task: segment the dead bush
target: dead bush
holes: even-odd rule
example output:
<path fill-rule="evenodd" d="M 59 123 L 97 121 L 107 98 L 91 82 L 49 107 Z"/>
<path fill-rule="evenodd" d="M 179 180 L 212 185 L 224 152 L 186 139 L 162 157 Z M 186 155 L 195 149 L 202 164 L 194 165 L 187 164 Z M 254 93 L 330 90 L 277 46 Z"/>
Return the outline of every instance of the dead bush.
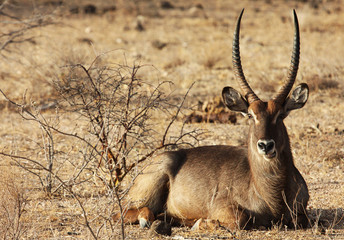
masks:
<path fill-rule="evenodd" d="M 2 167 L 1 171 L 2 173 L 0 177 L 0 226 L 0 237 L 3 239 L 21 239 L 26 232 L 27 228 L 23 220 L 23 216 L 25 212 L 26 205 L 28 200 L 23 189 L 19 185 L 16 180 L 19 177 L 16 177 L 12 174 L 10 169 L 6 167 Z"/>
<path fill-rule="evenodd" d="M 108 226 L 104 231 L 116 236 L 117 226 L 111 223 L 111 216 L 115 210 L 113 206 L 117 205 L 116 209 L 123 213 L 122 202 L 131 185 L 131 180 L 139 174 L 138 166 L 161 149 L 172 148 L 185 143 L 184 139 L 189 136 L 197 140 L 197 131 L 186 131 L 182 128 L 176 135 L 170 133 L 170 129 L 176 120 L 185 100 L 186 95 L 180 98 L 182 102 L 175 102 L 169 93 L 165 92 L 163 86 L 172 83 L 147 80 L 139 72 L 143 68 L 150 66 L 135 64 L 111 64 L 103 63 L 100 55 L 88 66 L 77 64 L 65 66 L 62 73 L 53 83 L 59 96 L 56 106 L 56 111 L 53 116 L 47 117 L 35 106 L 35 102 L 23 99 L 23 103 L 19 104 L 9 99 L 1 89 L 3 95 L 10 103 L 18 108 L 21 116 L 24 120 L 34 122 L 41 130 L 41 142 L 33 144 L 40 146 L 35 156 L 27 156 L 23 153 L 15 154 L 8 152 L 0 152 L 1 155 L 11 158 L 14 163 L 37 178 L 48 195 L 56 194 L 62 190 L 75 199 L 83 213 L 84 221 L 83 225 L 88 229 L 94 239 L 99 238 L 103 229 Z M 87 202 L 83 189 L 89 189 L 101 182 L 104 189 L 98 197 L 104 199 L 104 194 L 108 201 L 94 213 L 86 208 Z M 157 112 L 168 119 L 163 129 L 157 129 L 152 118 Z M 64 117 L 73 118 L 74 126 L 64 126 L 62 122 Z M 57 144 L 56 137 L 61 141 L 70 141 L 72 145 L 64 146 Z M 125 238 L 124 224 L 122 223 L 122 237 Z"/>

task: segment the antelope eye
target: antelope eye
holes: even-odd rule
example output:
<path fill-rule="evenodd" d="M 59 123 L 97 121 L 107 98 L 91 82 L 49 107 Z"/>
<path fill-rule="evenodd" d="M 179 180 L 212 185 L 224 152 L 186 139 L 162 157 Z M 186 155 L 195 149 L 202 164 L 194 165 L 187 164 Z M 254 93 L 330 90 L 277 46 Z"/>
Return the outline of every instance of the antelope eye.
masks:
<path fill-rule="evenodd" d="M 247 116 L 250 120 L 251 119 L 253 118 L 252 114 L 248 113 L 247 112 Z"/>

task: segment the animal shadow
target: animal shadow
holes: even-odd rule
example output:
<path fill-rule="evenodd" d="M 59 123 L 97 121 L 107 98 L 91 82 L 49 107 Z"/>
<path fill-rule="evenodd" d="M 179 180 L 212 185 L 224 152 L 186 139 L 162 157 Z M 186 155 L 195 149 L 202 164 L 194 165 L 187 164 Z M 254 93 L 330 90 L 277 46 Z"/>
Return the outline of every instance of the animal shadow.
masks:
<path fill-rule="evenodd" d="M 323 209 L 319 208 L 317 209 L 312 209 L 308 210 L 308 215 L 310 223 L 310 227 L 316 231 L 320 232 L 322 234 L 337 234 L 338 230 L 343 230 L 344 228 L 344 209 L 342 208 L 330 209 Z"/>

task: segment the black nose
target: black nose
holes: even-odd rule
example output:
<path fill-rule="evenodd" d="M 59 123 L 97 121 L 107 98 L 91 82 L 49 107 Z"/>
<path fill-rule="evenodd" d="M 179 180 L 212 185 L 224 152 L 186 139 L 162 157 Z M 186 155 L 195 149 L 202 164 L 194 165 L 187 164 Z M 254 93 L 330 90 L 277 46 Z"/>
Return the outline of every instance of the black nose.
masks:
<path fill-rule="evenodd" d="M 273 151 L 275 147 L 275 143 L 274 140 L 259 140 L 257 144 L 259 150 L 263 151 L 266 155 L 267 154 L 272 151 Z"/>

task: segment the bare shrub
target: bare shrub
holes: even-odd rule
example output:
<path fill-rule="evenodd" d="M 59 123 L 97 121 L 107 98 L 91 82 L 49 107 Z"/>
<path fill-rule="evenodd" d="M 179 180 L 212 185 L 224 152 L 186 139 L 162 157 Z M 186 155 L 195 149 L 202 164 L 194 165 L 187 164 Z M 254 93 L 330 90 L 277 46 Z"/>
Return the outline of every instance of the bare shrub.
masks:
<path fill-rule="evenodd" d="M 63 98 L 69 111 L 76 113 L 82 118 L 86 119 L 88 132 L 92 137 L 88 140 L 88 144 L 95 146 L 90 161 L 99 161 L 95 173 L 117 200 L 121 212 L 124 212 L 121 203 L 130 186 L 124 180 L 129 173 L 135 178 L 132 172 L 134 168 L 161 149 L 182 144 L 184 137 L 194 134 L 189 132 L 185 133 L 181 132 L 179 136 L 175 136 L 170 142 L 169 129 L 176 119 L 182 105 L 173 105 L 170 98 L 163 92 L 163 85 L 171 82 L 162 82 L 154 85 L 140 78 L 137 72 L 142 68 L 150 66 L 135 65 L 131 66 L 118 64 L 114 67 L 108 66 L 101 66 L 101 62 L 98 58 L 87 68 L 80 64 L 68 66 L 68 73 L 64 78 L 55 82 L 56 87 Z M 156 111 L 171 115 L 171 119 L 160 138 L 156 137 L 158 133 L 152 120 L 152 114 Z M 122 231 L 124 239 L 124 226 L 122 221 Z M 171 114 L 173 107 L 176 111 Z"/>
<path fill-rule="evenodd" d="M 38 178 L 43 190 L 50 195 L 52 192 L 54 179 L 53 178 L 54 172 L 53 170 L 55 162 L 54 160 L 55 156 L 55 150 L 53 130 L 55 128 L 58 126 L 58 117 L 48 119 L 43 116 L 40 111 L 42 109 L 41 106 L 36 106 L 34 101 L 28 104 L 26 104 L 25 96 L 24 96 L 22 105 L 9 99 L 0 88 L 0 91 L 3 95 L 13 106 L 18 108 L 20 116 L 25 120 L 30 121 L 36 123 L 41 132 L 41 143 L 37 143 L 40 147 L 38 151 L 42 151 L 41 152 L 42 159 L 32 159 L 28 157 L 24 156 L 16 155 L 12 153 L 6 153 L 2 151 L 0 154 L 4 156 L 11 157 L 16 165 L 32 174 Z"/>
<path fill-rule="evenodd" d="M 100 55 L 87 67 L 80 64 L 68 65 L 63 68 L 64 73 L 59 76 L 53 83 L 60 97 L 54 117 L 45 117 L 34 104 L 34 102 L 19 104 L 10 99 L 1 91 L 5 98 L 20 109 L 19 113 L 24 120 L 35 122 L 40 129 L 42 134 L 38 158 L 34 158 L 19 154 L 0 152 L 1 155 L 10 157 L 15 164 L 37 177 L 46 193 L 55 194 L 60 190 L 64 190 L 76 200 L 83 213 L 84 224 L 95 239 L 105 232 L 115 235 L 117 227 L 111 223 L 111 217 L 115 210 L 114 205 L 123 214 L 122 202 L 131 185 L 131 180 L 139 174 L 138 165 L 146 160 L 161 149 L 173 148 L 181 144 L 187 144 L 183 141 L 187 136 L 197 140 L 197 131 L 185 132 L 183 128 L 175 135 L 171 134 L 170 130 L 182 108 L 186 95 L 180 98 L 182 102 L 177 102 L 168 94 L 164 90 L 164 85 L 170 85 L 170 82 L 157 82 L 145 80 L 139 73 L 145 66 L 137 64 L 130 66 L 126 64 L 103 64 Z M 83 192 L 87 185 L 91 187 L 99 184 L 99 180 L 105 189 L 102 194 L 95 193 L 95 197 L 104 200 L 104 196 L 108 199 L 96 209 L 88 209 L 88 195 Z M 167 120 L 164 128 L 158 129 L 154 120 L 154 115 L 165 116 Z M 73 146 L 55 145 L 57 136 L 61 139 L 71 139 Z M 62 123 L 65 116 L 74 118 L 75 126 L 64 126 Z M 121 226 L 122 238 L 126 236 L 123 222 Z"/>
<path fill-rule="evenodd" d="M 108 181 L 109 187 L 113 188 L 118 185 L 133 168 L 139 163 L 151 156 L 159 149 L 182 143 L 182 136 L 176 137 L 173 143 L 167 141 L 167 136 L 171 122 L 161 139 L 156 139 L 157 132 L 151 119 L 153 111 L 160 111 L 169 114 L 171 108 L 175 107 L 178 113 L 180 108 L 170 102 L 169 96 L 164 93 L 162 87 L 171 82 L 160 82 L 157 86 L 145 81 L 138 76 L 138 71 L 142 68 L 150 66 L 135 65 L 131 66 L 118 64 L 114 67 L 104 66 L 98 65 L 101 60 L 97 58 L 88 68 L 80 64 L 67 66 L 68 72 L 65 77 L 54 82 L 56 87 L 64 101 L 59 104 L 65 104 L 67 111 L 77 113 L 81 118 L 86 119 L 88 132 L 93 136 L 91 144 L 96 150 L 98 155 L 95 160 L 99 162 L 98 167 L 107 172 L 109 177 Z M 172 115 L 173 122 L 176 119 L 177 115 Z"/>
<path fill-rule="evenodd" d="M 22 238 L 26 231 L 26 227 L 23 220 L 23 216 L 25 212 L 26 205 L 28 200 L 23 189 L 19 185 L 16 181 L 15 178 L 8 169 L 1 168 L 2 172 L 0 180 L 0 218 L 0 237 L 3 239 L 22 239 Z"/>

